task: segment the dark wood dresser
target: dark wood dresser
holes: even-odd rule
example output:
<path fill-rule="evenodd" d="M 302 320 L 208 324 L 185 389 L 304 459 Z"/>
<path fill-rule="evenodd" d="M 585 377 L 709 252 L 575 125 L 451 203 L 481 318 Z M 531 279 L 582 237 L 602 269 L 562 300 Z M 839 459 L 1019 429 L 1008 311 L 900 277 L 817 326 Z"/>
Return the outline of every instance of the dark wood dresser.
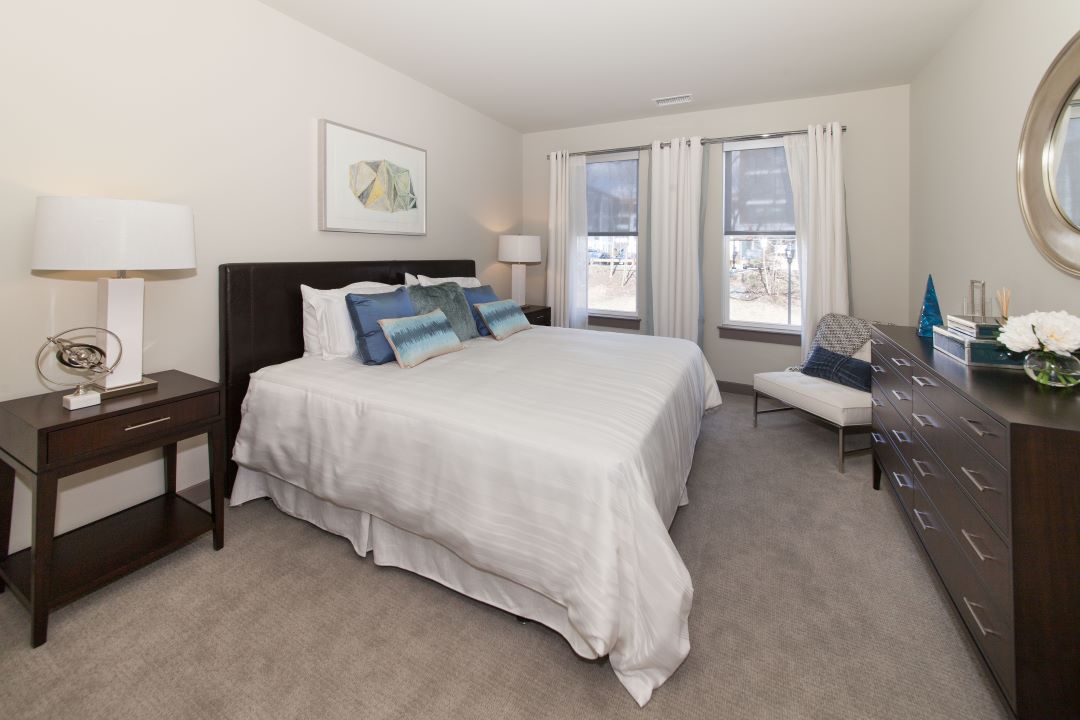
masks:
<path fill-rule="evenodd" d="M 874 488 L 884 476 L 1013 711 L 1021 718 L 1080 718 L 1080 391 L 1041 387 L 1019 370 L 972 368 L 934 351 L 930 340 L 917 337 L 915 328 L 875 325 L 872 332 L 872 369 Z"/>

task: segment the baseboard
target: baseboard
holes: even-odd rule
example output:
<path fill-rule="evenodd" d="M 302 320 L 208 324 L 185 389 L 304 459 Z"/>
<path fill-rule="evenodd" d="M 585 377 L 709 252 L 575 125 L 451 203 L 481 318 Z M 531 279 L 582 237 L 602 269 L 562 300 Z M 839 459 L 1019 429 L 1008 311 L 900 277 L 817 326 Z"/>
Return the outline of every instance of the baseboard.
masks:
<path fill-rule="evenodd" d="M 743 395 L 753 395 L 753 386 L 748 384 L 725 381 L 717 381 L 717 386 L 722 392 L 726 392 Z"/>

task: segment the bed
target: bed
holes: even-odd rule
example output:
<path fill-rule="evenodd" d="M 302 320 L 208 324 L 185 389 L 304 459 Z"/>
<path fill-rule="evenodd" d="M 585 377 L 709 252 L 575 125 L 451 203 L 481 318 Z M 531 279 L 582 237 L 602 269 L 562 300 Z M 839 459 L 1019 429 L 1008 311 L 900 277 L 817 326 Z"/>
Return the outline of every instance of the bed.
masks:
<path fill-rule="evenodd" d="M 714 377 L 697 345 L 672 339 L 538 327 L 500 341 L 482 337 L 466 342 L 466 348 L 404 371 L 393 364 L 371 367 L 349 358 L 302 357 L 299 284 L 336 288 L 357 280 L 399 281 L 404 271 L 436 277 L 475 275 L 471 260 L 374 263 L 280 263 L 222 266 L 222 358 L 236 478 L 229 495 L 233 505 L 268 496 L 285 512 L 349 539 L 360 555 L 372 554 L 376 563 L 404 568 L 479 600 L 559 631 L 580 657 L 608 657 L 619 680 L 641 706 L 678 667 L 689 652 L 688 619 L 693 593 L 690 577 L 667 531 L 678 507 L 687 501 L 686 484 L 704 411 L 721 403 Z"/>

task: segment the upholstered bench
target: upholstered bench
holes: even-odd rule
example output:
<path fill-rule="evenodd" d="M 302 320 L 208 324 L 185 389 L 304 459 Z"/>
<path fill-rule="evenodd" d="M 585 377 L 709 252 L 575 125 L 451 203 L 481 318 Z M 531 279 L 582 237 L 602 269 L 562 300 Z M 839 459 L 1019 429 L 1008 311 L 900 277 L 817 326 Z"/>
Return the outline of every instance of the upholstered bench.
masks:
<path fill-rule="evenodd" d="M 867 452 L 867 447 L 849 451 L 845 448 L 845 433 L 851 430 L 868 431 L 871 421 L 872 393 L 799 372 L 799 367 L 783 371 L 758 373 L 754 375 L 753 427 L 757 427 L 759 414 L 795 409 L 808 413 L 837 428 L 839 432 L 838 453 L 838 470 L 843 473 L 845 457 L 851 454 Z M 811 349 L 822 347 L 833 352 L 869 361 L 869 342 L 870 326 L 867 321 L 844 315 L 830 314 L 823 317 L 817 328 Z M 759 399 L 763 396 L 783 403 L 783 407 L 759 410 Z"/>

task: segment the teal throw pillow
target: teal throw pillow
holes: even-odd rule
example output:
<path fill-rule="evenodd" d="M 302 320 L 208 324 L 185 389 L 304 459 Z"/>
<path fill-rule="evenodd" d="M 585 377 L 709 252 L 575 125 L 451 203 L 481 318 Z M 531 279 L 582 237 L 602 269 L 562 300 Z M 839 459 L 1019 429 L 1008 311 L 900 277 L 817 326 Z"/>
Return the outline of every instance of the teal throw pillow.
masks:
<path fill-rule="evenodd" d="M 414 367 L 433 357 L 463 349 L 463 345 L 452 328 L 445 314 L 439 309 L 426 314 L 400 318 L 382 319 L 378 321 L 399 365 L 403 368 Z"/>
<path fill-rule="evenodd" d="M 520 331 L 530 329 L 531 325 L 523 313 L 520 306 L 514 300 L 502 300 L 498 301 L 476 304 L 474 307 L 493 336 L 498 340 L 502 340 Z"/>

